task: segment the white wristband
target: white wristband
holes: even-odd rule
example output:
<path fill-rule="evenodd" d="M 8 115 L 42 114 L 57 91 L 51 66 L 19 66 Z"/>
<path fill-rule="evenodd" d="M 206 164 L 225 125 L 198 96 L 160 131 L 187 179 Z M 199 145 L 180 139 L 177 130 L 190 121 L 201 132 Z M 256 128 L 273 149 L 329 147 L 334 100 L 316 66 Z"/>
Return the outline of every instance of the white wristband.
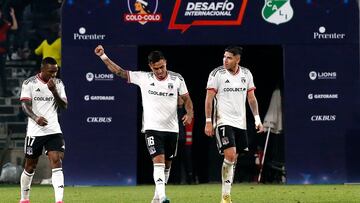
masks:
<path fill-rule="evenodd" d="M 210 118 L 206 118 L 206 122 L 210 122 L 211 124 L 212 120 L 211 118 Z"/>
<path fill-rule="evenodd" d="M 103 60 L 108 59 L 107 55 L 105 53 L 101 55 L 100 58 Z"/>
<path fill-rule="evenodd" d="M 261 124 L 261 120 L 259 115 L 255 115 L 254 117 L 255 121 L 255 126 L 257 126 Z"/>

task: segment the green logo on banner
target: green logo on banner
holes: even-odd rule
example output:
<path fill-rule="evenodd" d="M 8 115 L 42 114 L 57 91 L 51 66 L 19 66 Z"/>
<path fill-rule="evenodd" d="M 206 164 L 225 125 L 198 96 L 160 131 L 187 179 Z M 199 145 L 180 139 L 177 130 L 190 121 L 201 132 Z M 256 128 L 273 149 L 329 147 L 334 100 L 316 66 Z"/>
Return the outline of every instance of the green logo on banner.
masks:
<path fill-rule="evenodd" d="M 262 10 L 262 17 L 268 22 L 273 23 L 278 25 L 282 23 L 285 23 L 291 20 L 293 16 L 293 10 L 290 4 L 290 0 L 265 0 L 265 2 L 264 6 Z"/>

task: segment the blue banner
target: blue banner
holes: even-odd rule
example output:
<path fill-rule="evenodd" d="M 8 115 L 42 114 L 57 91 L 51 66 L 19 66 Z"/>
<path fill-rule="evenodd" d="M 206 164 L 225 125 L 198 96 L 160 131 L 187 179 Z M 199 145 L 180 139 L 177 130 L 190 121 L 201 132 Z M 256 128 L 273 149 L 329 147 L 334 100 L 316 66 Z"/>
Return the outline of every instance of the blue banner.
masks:
<path fill-rule="evenodd" d="M 359 54 L 357 45 L 325 45 L 319 46 L 301 45 L 285 47 L 287 55 L 285 62 L 285 121 L 287 178 L 289 183 L 340 183 L 347 182 L 345 156 L 346 149 L 345 140 L 345 136 L 348 131 L 353 126 L 352 119 L 353 107 L 357 105 L 354 96 L 357 92 L 359 77 L 359 70 L 356 64 L 352 62 Z"/>
<path fill-rule="evenodd" d="M 62 125 L 65 137 L 66 145 L 66 157 L 64 164 L 67 185 L 133 185 L 137 182 L 136 178 L 137 132 L 137 96 L 136 87 L 128 84 L 109 72 L 98 57 L 95 57 L 93 52 L 94 46 L 72 46 L 68 45 L 63 48 L 63 64 L 62 72 L 63 80 L 66 85 L 69 107 L 62 117 Z M 136 59 L 137 52 L 135 48 L 127 47 L 108 47 L 108 52 L 114 54 L 119 53 L 130 60 L 123 64 L 129 67 L 136 67 L 136 61 L 130 59 Z"/>
<path fill-rule="evenodd" d="M 272 78 L 284 78 L 284 81 L 272 81 L 284 84 L 284 132 L 285 138 L 287 182 L 297 184 L 354 182 L 358 176 L 353 172 L 360 164 L 350 163 L 349 155 L 359 157 L 360 153 L 355 150 L 349 151 L 346 147 L 354 148 L 350 140 L 359 140 L 351 132 L 358 132 L 354 122 L 360 115 L 359 109 L 354 107 L 359 104 L 359 9 L 356 0 L 344 1 L 332 1 L 324 0 L 280 1 L 268 0 L 260 1 L 238 0 L 145 0 L 141 1 L 131 0 L 116 1 L 108 0 L 72 0 L 66 2 L 63 8 L 62 29 L 63 57 L 62 77 L 65 82 L 69 101 L 69 110 L 62 115 L 63 128 L 67 143 L 65 167 L 66 183 L 73 185 L 109 185 L 136 184 L 138 130 L 141 124 L 137 107 L 138 96 L 136 86 L 128 84 L 109 72 L 99 58 L 94 55 L 93 50 L 98 44 L 102 44 L 108 56 L 126 69 L 135 70 L 148 70 L 146 66 L 146 55 L 138 56 L 141 46 L 172 46 L 175 51 L 177 46 L 188 47 L 189 53 L 196 54 L 205 62 L 212 56 L 191 52 L 192 47 L 207 46 L 225 47 L 230 44 L 241 44 L 253 49 L 249 52 L 254 56 L 245 56 L 244 61 L 250 67 L 257 61 L 263 65 L 252 70 L 257 88 L 257 97 L 269 96 L 273 90 L 257 81 Z M 194 61 L 187 61 L 186 51 L 181 54 L 172 53 L 170 60 L 176 66 L 177 60 L 188 65 L 182 69 L 174 69 L 186 76 L 187 81 L 198 81 L 197 85 L 206 83 L 207 76 L 215 65 L 191 67 Z M 274 68 L 279 60 L 257 57 L 268 55 L 261 50 L 263 45 L 275 45 L 274 51 L 282 48 L 282 77 L 278 77 L 279 69 L 265 76 L 261 68 Z M 201 115 L 194 125 L 202 125 L 203 109 L 194 109 Z M 202 79 L 191 74 L 194 69 L 199 69 Z M 203 103 L 203 98 L 194 97 L 194 103 Z M 195 134 L 202 135 L 202 126 L 200 126 Z M 267 107 L 261 109 L 262 119 Z M 189 92 L 193 95 L 202 95 L 198 92 Z M 270 93 L 260 95 L 264 89 Z M 222 50 L 216 55 L 221 58 Z M 189 90 L 196 89 L 188 85 Z M 204 91 L 205 86 L 198 88 Z M 265 51 L 271 52 L 271 48 Z"/>

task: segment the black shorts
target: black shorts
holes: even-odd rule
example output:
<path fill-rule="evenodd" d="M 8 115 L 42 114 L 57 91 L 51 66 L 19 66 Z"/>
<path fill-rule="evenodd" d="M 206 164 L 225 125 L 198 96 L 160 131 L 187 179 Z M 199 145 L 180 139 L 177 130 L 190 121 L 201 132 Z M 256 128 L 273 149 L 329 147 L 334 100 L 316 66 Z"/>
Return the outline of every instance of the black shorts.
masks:
<path fill-rule="evenodd" d="M 64 139 L 61 133 L 58 134 L 53 134 L 44 136 L 32 137 L 25 137 L 25 144 L 24 149 L 25 157 L 28 158 L 35 159 L 39 157 L 42 153 L 44 147 L 46 155 L 48 151 L 55 151 L 64 152 L 65 148 L 65 144 Z"/>
<path fill-rule="evenodd" d="M 223 151 L 228 148 L 232 147 L 236 147 L 237 154 L 238 153 L 242 153 L 249 150 L 248 147 L 248 139 L 246 130 L 241 129 L 233 127 L 228 125 L 223 125 L 225 126 L 218 126 L 216 129 L 216 141 L 218 149 L 220 154 L 223 154 Z"/>
<path fill-rule="evenodd" d="M 145 133 L 145 140 L 149 153 L 152 158 L 158 155 L 163 154 L 165 155 L 165 159 L 167 160 L 171 160 L 176 156 L 177 152 L 178 133 L 171 132 L 167 132 L 150 130 L 146 130 Z"/>

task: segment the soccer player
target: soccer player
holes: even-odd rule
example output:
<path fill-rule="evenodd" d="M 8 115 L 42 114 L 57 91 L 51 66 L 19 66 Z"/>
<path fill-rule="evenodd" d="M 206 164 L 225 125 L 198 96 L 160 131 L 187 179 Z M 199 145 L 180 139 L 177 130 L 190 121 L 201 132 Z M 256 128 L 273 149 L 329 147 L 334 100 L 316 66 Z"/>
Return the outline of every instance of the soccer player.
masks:
<path fill-rule="evenodd" d="M 148 62 L 151 72 L 133 71 L 129 71 L 125 70 L 110 60 L 104 52 L 104 48 L 99 44 L 94 51 L 96 55 L 100 57 L 110 71 L 120 77 L 127 80 L 128 82 L 139 86 L 141 90 L 143 110 L 143 129 L 145 133 L 145 138 L 148 150 L 153 162 L 153 177 L 155 184 L 155 194 L 151 203 L 169 203 L 165 193 L 165 185 L 169 177 L 172 159 L 176 156 L 178 135 L 179 129 L 177 114 L 177 107 L 178 97 L 181 97 L 184 101 L 186 113 L 182 118 L 183 123 L 191 123 L 193 116 L 193 105 L 184 80 L 180 74 L 167 70 L 167 63 L 163 54 L 159 51 L 153 51 L 148 56 Z"/>
<path fill-rule="evenodd" d="M 42 153 L 44 147 L 45 149 L 45 154 L 48 156 L 52 170 L 52 182 L 55 194 L 55 203 L 63 203 L 64 179 L 62 168 L 62 162 L 64 155 L 65 145 L 58 119 L 57 109 L 67 109 L 67 101 L 64 86 L 61 80 L 55 78 L 58 68 L 55 58 L 47 57 L 42 60 L 40 73 L 25 80 L 22 85 L 21 97 L 20 98 L 23 110 L 28 117 L 27 133 L 26 134 L 24 150 L 25 156 L 25 168 L 21 176 L 20 185 L 21 183 L 21 196 L 20 203 L 29 203 L 30 189 L 32 179 L 34 175 L 38 160 L 38 158 Z"/>
<path fill-rule="evenodd" d="M 243 48 L 235 46 L 230 46 L 225 49 L 223 60 L 223 65 L 215 69 L 210 73 L 207 84 L 207 92 L 205 102 L 205 110 L 206 122 L 204 130 L 207 136 L 213 136 L 215 127 L 217 145 L 220 153 L 224 156 L 222 167 L 222 192 L 221 203 L 232 203 L 230 193 L 234 175 L 234 171 L 235 165 L 238 155 L 248 151 L 248 139 L 246 131 L 246 108 L 245 103 L 247 98 L 250 107 L 255 118 L 255 126 L 258 132 L 263 132 L 263 127 L 259 115 L 257 99 L 254 92 L 255 88 L 251 72 L 246 68 L 239 65 Z M 214 100 L 214 114 L 212 120 L 213 104 Z"/>

